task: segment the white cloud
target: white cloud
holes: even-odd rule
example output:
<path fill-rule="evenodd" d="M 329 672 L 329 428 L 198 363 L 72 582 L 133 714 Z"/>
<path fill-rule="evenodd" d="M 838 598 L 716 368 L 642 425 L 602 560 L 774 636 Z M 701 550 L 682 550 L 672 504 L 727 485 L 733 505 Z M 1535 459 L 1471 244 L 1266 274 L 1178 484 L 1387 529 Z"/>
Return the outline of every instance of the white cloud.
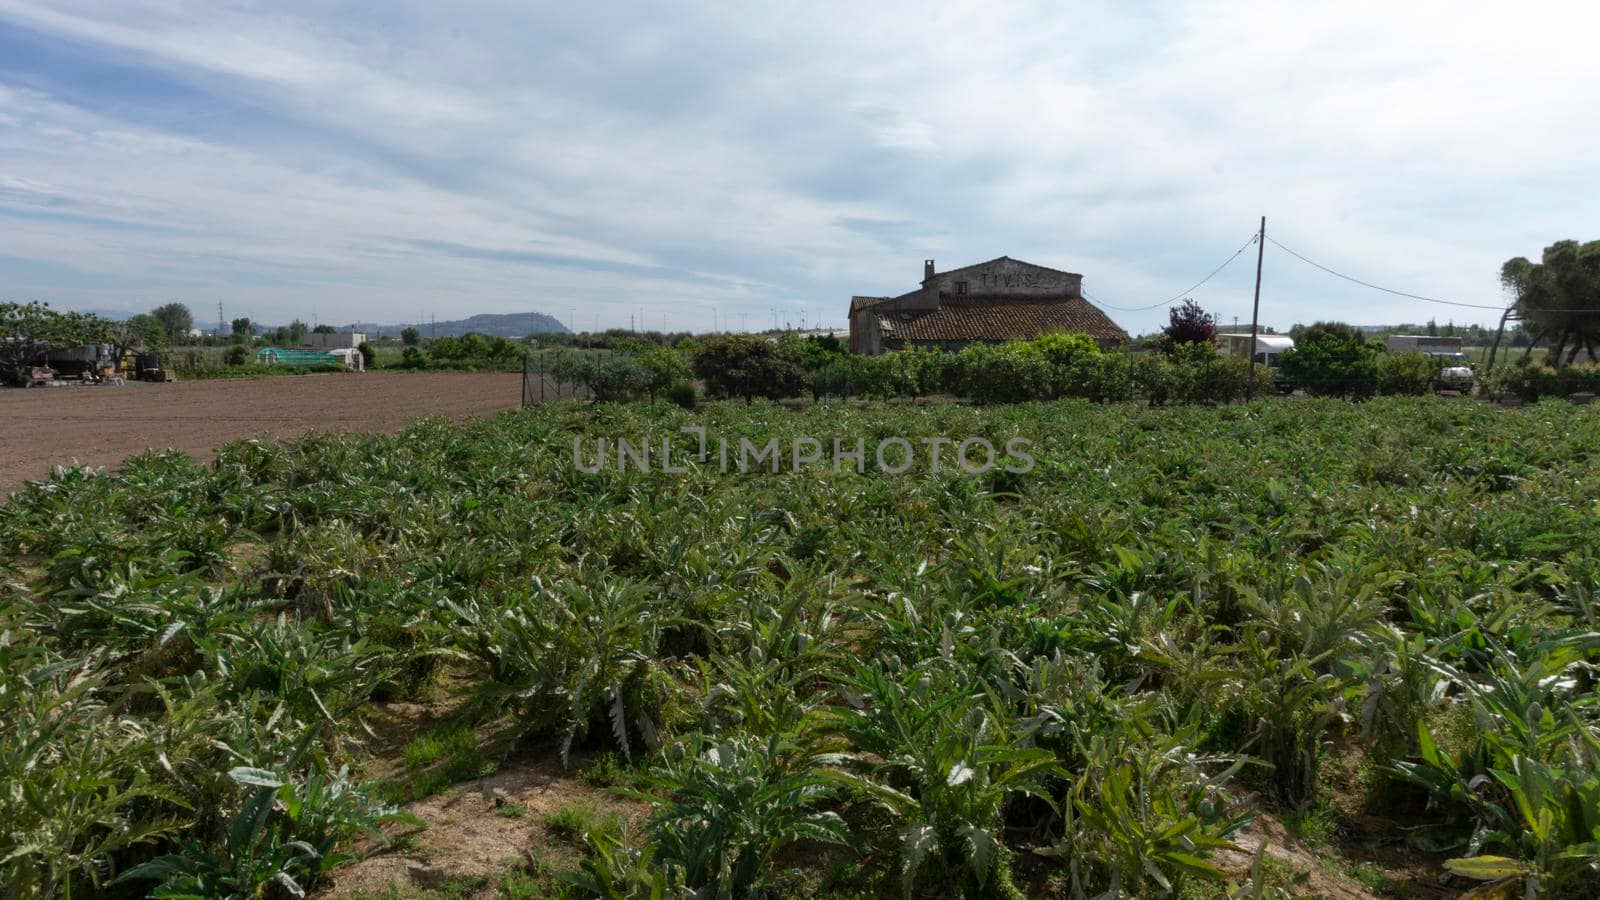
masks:
<path fill-rule="evenodd" d="M 1191 283 L 1235 249 L 1265 211 L 1271 233 L 1304 252 L 1363 277 L 1418 291 L 1494 303 L 1498 262 L 1592 227 L 1600 206 L 1592 148 L 1600 142 L 1600 118 L 1586 114 L 1600 61 L 1588 48 L 1600 11 L 1577 3 L 1527 16 L 1439 3 L 1314 6 L 1189 2 L 1141 12 L 1119 4 L 812 4 L 761 8 L 458 4 L 388 4 L 334 19 L 319 6 L 0 0 L 0 31 L 74 47 L 39 72 L 0 68 L 0 228 L 14 291 L 95 306 L 181 296 L 259 304 L 258 319 L 319 312 L 329 319 L 593 305 L 614 325 L 639 306 L 675 313 L 683 327 L 714 305 L 767 322 L 771 305 L 823 306 L 837 320 L 850 293 L 899 291 L 913 284 L 924 255 L 954 265 L 1005 253 L 1078 270 L 1103 301 L 1132 305 L 1160 299 Z M 1333 281 L 1269 249 L 1264 305 L 1279 324 L 1330 315 L 1363 321 L 1449 317 L 1454 310 L 1395 300 Z M 1196 296 L 1229 316 L 1248 300 L 1250 266 L 1237 263 Z M 83 83 L 75 64 L 109 62 L 184 90 Z M 1161 311 L 1118 317 L 1137 330 L 1158 322 Z"/>

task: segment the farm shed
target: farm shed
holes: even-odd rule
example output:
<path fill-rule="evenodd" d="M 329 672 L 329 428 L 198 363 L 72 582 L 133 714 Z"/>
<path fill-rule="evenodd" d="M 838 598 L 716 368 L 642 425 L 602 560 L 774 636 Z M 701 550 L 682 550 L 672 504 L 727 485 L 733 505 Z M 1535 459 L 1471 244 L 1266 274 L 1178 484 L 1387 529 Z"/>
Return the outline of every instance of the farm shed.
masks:
<path fill-rule="evenodd" d="M 870 355 L 915 347 L 956 350 L 973 343 L 992 343 L 1033 338 L 1048 332 L 1077 332 L 1089 335 L 1106 348 L 1127 342 L 1128 334 L 1081 295 L 1081 275 L 1040 266 L 1003 256 L 991 261 L 938 273 L 932 260 L 925 260 L 922 287 L 897 297 L 852 297 L 849 314 L 851 352 Z"/>
<path fill-rule="evenodd" d="M 1286 335 L 1257 333 L 1256 338 L 1256 361 L 1261 364 L 1275 367 L 1278 363 L 1278 356 L 1285 351 L 1294 348 L 1294 341 Z M 1250 352 L 1250 333 L 1220 333 L 1215 335 L 1214 341 L 1221 355 L 1241 359 L 1248 357 Z"/>
<path fill-rule="evenodd" d="M 367 339 L 363 332 L 349 331 L 330 333 L 322 333 L 312 332 L 304 335 L 301 342 L 310 347 L 321 350 L 345 350 L 357 348 Z"/>

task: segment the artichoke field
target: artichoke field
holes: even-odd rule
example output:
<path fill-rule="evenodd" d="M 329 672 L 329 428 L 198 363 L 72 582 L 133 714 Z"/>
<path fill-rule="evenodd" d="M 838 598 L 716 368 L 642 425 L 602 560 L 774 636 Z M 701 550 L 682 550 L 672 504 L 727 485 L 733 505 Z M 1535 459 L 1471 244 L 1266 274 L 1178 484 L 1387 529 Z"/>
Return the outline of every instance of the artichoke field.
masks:
<path fill-rule="evenodd" d="M 806 860 L 855 873 L 850 892 L 878 896 L 1271 896 L 1260 872 L 1226 875 L 1219 858 L 1262 811 L 1288 817 L 1328 808 L 1332 769 L 1359 763 L 1374 807 L 1409 826 L 1393 833 L 1457 879 L 1544 898 L 1600 892 L 1600 716 L 1593 690 L 1600 653 L 1600 409 L 1550 402 L 1514 410 L 1421 397 L 1356 403 L 1311 399 L 1169 410 L 1068 401 L 989 408 L 954 406 L 556 404 L 463 424 L 426 419 L 393 436 L 335 434 L 226 444 L 210 466 L 172 452 L 133 457 L 117 475 L 67 467 L 0 506 L 0 877 L 7 896 L 291 896 L 310 891 L 385 821 L 415 821 L 363 772 L 380 747 L 365 722 L 380 704 L 447 689 L 471 722 L 513 722 L 514 752 L 615 757 L 652 813 L 637 833 L 597 835 L 562 889 L 582 895 L 744 897 L 784 892 Z M 741 472 L 696 459 L 685 426 L 731 442 L 942 437 L 1031 440 L 1032 471 L 885 470 L 823 464 Z M 676 470 L 575 466 L 574 440 L 675 441 Z"/>

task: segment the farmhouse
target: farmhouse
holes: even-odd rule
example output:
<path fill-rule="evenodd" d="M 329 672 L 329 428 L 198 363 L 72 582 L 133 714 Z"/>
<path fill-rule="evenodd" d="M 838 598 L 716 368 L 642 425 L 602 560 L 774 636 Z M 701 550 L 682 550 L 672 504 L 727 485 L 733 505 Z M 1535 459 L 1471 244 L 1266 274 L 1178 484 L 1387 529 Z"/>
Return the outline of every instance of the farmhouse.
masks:
<path fill-rule="evenodd" d="M 991 261 L 938 273 L 933 260 L 925 260 L 922 287 L 897 297 L 853 296 L 849 311 L 851 352 L 869 355 L 914 347 L 957 350 L 971 343 L 990 343 L 1032 338 L 1051 331 L 1080 332 L 1095 338 L 1104 348 L 1128 341 L 1128 334 L 1081 295 L 1081 275 L 1040 266 L 1003 256 Z"/>

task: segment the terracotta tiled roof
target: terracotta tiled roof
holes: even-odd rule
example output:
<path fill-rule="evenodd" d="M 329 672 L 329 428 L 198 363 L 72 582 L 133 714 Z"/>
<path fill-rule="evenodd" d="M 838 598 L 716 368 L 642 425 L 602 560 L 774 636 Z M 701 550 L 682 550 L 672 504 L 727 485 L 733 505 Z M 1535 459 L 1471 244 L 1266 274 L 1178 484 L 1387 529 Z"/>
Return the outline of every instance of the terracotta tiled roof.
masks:
<path fill-rule="evenodd" d="M 1029 339 L 1050 331 L 1080 332 L 1102 341 L 1126 341 L 1128 335 L 1099 309 L 1082 298 L 1023 298 L 1014 296 L 942 295 L 938 309 L 903 313 L 886 308 L 879 313 L 885 339 L 908 341 L 995 341 Z"/>

